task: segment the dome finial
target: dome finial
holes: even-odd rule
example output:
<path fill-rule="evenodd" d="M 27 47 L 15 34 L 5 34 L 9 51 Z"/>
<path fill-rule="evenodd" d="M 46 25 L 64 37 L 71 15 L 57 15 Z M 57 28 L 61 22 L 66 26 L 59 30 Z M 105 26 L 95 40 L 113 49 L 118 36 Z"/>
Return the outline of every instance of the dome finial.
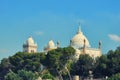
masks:
<path fill-rule="evenodd" d="M 81 25 L 79 21 L 79 25 L 77 34 L 81 33 Z"/>

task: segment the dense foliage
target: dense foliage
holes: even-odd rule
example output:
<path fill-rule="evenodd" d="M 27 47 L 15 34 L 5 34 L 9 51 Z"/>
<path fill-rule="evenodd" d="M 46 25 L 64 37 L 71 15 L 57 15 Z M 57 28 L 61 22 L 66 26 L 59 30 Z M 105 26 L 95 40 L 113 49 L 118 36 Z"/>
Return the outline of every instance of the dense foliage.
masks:
<path fill-rule="evenodd" d="M 55 73 L 58 71 L 66 65 L 68 61 L 75 52 L 75 50 L 71 47 L 66 47 L 64 48 L 60 48 L 53 50 L 49 52 L 48 52 L 47 56 L 45 53 L 34 53 L 28 54 L 30 53 L 19 52 L 12 56 L 8 58 L 4 58 L 1 62 L 0 67 L 0 80 L 4 80 L 6 78 L 6 80 L 9 78 L 9 79 L 13 79 L 14 80 L 14 78 L 17 79 L 14 77 L 18 77 L 18 76 L 20 72 L 18 71 L 22 70 L 27 71 L 29 72 L 30 70 L 33 74 L 37 73 L 37 75 L 42 76 L 44 75 L 44 77 L 51 75 L 55 76 L 59 73 Z M 45 76 L 42 72 L 44 71 L 41 70 L 43 65 L 46 67 L 44 68 L 50 71 L 50 73 L 49 74 Z M 14 76 L 12 77 L 8 77 L 10 76 L 13 74 Z M 29 76 L 27 75 L 29 74 L 25 75 L 25 76 Z M 7 77 L 5 77 L 6 75 Z"/>
<path fill-rule="evenodd" d="M 15 73 L 11 71 L 8 73 L 7 74 L 5 77 L 5 80 L 35 80 L 37 77 L 37 75 L 36 75 L 30 71 L 20 70 L 16 73 Z"/>
<path fill-rule="evenodd" d="M 80 56 L 78 61 L 73 65 L 73 68 L 71 74 L 76 75 L 80 75 L 82 77 L 87 77 L 89 75 L 89 71 L 94 69 L 92 68 L 94 67 L 93 64 L 93 60 L 89 55 L 85 54 Z"/>
<path fill-rule="evenodd" d="M 8 58 L 4 58 L 1 62 L 0 67 L 0 79 L 4 80 L 4 76 L 11 71 L 14 71 L 12 72 L 16 73 L 20 70 L 31 71 L 34 73 L 35 72 L 40 72 L 41 70 L 41 63 L 45 63 L 43 62 L 45 59 L 46 55 L 43 53 L 30 53 L 32 54 L 21 52 L 19 52 L 14 55 Z"/>
<path fill-rule="evenodd" d="M 94 71 L 94 75 L 97 77 L 102 77 L 109 76 L 109 77 L 113 75 L 114 74 L 120 73 L 120 48 L 118 47 L 115 51 L 111 50 L 105 55 L 101 56 L 97 62 L 96 61 L 97 64 L 96 69 Z"/>
<path fill-rule="evenodd" d="M 66 47 L 64 48 L 59 48 L 48 52 L 48 54 L 46 56 L 46 63 L 48 63 L 44 66 L 47 66 L 52 75 L 57 76 L 57 75 L 62 76 L 64 76 L 69 75 L 70 77 L 69 73 L 70 73 L 67 69 L 69 68 L 70 70 L 70 64 L 71 66 L 72 59 L 74 55 L 75 51 L 72 47 Z"/>
<path fill-rule="evenodd" d="M 19 52 L 12 56 L 11 57 L 2 59 L 0 65 L 0 80 L 33 80 L 38 77 L 46 78 L 50 78 L 54 80 L 58 75 L 61 79 L 68 80 L 71 76 L 78 75 L 82 77 L 89 77 L 89 71 L 92 71 L 95 78 L 100 78 L 108 76 L 109 77 L 108 80 L 117 80 L 119 79 L 120 67 L 120 47 L 118 47 L 115 51 L 111 50 L 107 52 L 109 53 L 102 55 L 102 56 L 95 59 L 91 58 L 88 54 L 80 55 L 79 59 L 76 61 L 73 57 L 75 53 L 75 50 L 71 47 L 66 47 L 64 48 L 60 48 L 53 50 L 49 51 L 47 54 L 43 53 L 36 53 L 28 54 L 30 53 Z M 43 66 L 45 67 L 42 67 Z"/>
<path fill-rule="evenodd" d="M 111 76 L 111 77 L 106 80 L 120 80 L 120 73 L 118 73 Z"/>
<path fill-rule="evenodd" d="M 92 59 L 89 55 L 80 55 L 79 60 L 75 63 L 73 64 L 71 72 L 72 75 L 78 75 L 82 77 L 88 77 L 90 76 L 89 71 L 92 71 L 95 78 L 103 78 L 103 77 L 105 78 L 106 76 L 110 77 L 115 74 L 120 73 L 120 47 L 118 47 L 115 51 L 111 50 L 107 52 L 109 53 L 105 54 L 104 53 L 101 57 L 94 59 L 96 60 Z"/>

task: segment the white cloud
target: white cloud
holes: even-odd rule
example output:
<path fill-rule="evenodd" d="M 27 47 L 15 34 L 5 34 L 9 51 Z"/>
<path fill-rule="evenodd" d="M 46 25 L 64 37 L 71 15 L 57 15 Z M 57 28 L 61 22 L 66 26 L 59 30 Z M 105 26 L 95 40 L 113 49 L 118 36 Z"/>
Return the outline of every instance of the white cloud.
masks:
<path fill-rule="evenodd" d="M 116 42 L 120 42 L 120 36 L 119 36 L 115 34 L 110 34 L 108 35 L 110 39 Z"/>
<path fill-rule="evenodd" d="M 37 35 L 40 36 L 44 34 L 42 31 L 38 31 L 34 33 Z"/>

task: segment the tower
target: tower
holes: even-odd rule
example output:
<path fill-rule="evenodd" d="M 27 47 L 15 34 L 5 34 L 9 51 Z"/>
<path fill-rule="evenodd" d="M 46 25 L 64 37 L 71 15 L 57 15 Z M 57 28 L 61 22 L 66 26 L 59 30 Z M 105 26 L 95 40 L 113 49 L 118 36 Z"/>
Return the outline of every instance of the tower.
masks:
<path fill-rule="evenodd" d="M 83 54 L 85 54 L 86 53 L 85 48 L 86 50 L 86 40 L 84 38 L 84 43 L 83 50 Z"/>
<path fill-rule="evenodd" d="M 99 41 L 99 47 L 97 48 L 101 49 L 102 43 L 103 42 Z"/>
<path fill-rule="evenodd" d="M 60 46 L 60 42 L 58 40 L 57 42 L 57 48 L 61 47 Z"/>
<path fill-rule="evenodd" d="M 37 51 L 37 45 L 34 41 L 32 37 L 31 35 L 23 45 L 23 52 L 34 53 L 38 52 Z"/>

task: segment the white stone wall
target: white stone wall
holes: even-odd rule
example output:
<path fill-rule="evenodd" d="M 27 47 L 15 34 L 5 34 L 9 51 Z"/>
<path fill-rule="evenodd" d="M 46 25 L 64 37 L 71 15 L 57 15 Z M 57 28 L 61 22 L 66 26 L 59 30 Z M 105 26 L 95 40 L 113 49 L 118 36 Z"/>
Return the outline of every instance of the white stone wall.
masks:
<path fill-rule="evenodd" d="M 35 46 L 29 46 L 28 48 L 28 52 L 31 53 L 36 53 L 37 51 L 37 47 Z"/>
<path fill-rule="evenodd" d="M 86 49 L 86 54 L 87 54 L 93 58 L 100 57 L 101 55 L 101 50 L 97 49 Z"/>
<path fill-rule="evenodd" d="M 86 48 L 85 51 L 85 53 L 83 53 L 83 49 L 78 50 L 80 49 L 74 49 L 76 50 L 75 57 L 77 59 L 79 59 L 79 56 L 82 54 L 87 54 L 93 58 L 100 57 L 102 54 L 100 49 L 88 48 Z"/>

